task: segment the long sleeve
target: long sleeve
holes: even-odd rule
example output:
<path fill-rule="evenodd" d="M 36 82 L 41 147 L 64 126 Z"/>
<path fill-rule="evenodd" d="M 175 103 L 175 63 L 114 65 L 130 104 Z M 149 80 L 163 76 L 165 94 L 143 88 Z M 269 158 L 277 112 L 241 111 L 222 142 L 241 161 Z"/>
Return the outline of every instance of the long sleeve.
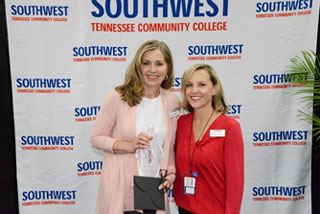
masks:
<path fill-rule="evenodd" d="M 168 161 L 168 165 L 167 169 L 174 170 L 175 172 L 175 153 L 174 149 L 175 145 L 175 132 L 176 132 L 178 116 L 175 116 L 171 118 L 169 116 L 169 111 L 171 111 L 176 110 L 177 106 L 181 105 L 180 104 L 180 101 L 178 97 L 175 94 L 171 93 L 170 96 L 170 104 L 168 107 L 168 111 L 166 116 L 169 117 L 168 120 L 171 120 L 169 127 L 171 133 L 173 134 L 170 134 L 171 138 L 168 139 L 170 140 L 169 143 L 170 143 L 169 148 Z M 168 96 L 169 98 L 169 95 Z"/>
<path fill-rule="evenodd" d="M 121 100 L 121 99 L 118 93 L 114 90 L 106 97 L 106 98 L 100 110 L 93 128 L 90 141 L 93 147 L 103 150 L 103 151 L 113 153 L 112 148 L 112 147 L 114 143 L 117 139 L 116 139 L 112 137 L 112 133 L 116 123 L 117 115 L 117 107 Z"/>
<path fill-rule="evenodd" d="M 244 179 L 244 159 L 243 140 L 239 123 L 236 122 L 232 127 L 227 134 L 226 142 L 224 150 L 224 154 L 226 174 L 226 207 L 225 214 L 239 214 L 241 205 L 243 191 Z"/>
<path fill-rule="evenodd" d="M 174 149 L 175 143 L 175 135 L 173 135 L 173 137 L 170 143 L 169 154 L 168 169 L 174 170 L 175 172 L 175 153 Z"/>
<path fill-rule="evenodd" d="M 122 213 L 125 211 L 134 210 L 134 206 L 132 178 L 135 175 L 139 175 L 138 164 L 138 160 L 135 155 L 135 153 L 125 153 L 121 154 L 113 153 L 112 148 L 113 144 L 118 140 L 130 142 L 136 138 L 136 116 L 137 110 L 135 106 L 131 107 L 126 102 L 122 100 L 120 95 L 117 91 L 113 90 L 106 98 L 102 105 L 96 121 L 93 128 L 91 138 L 91 143 L 93 147 L 103 150 L 104 152 L 103 166 L 101 174 L 97 203 L 97 213 Z M 162 165 L 162 169 L 168 169 L 170 140 L 174 138 L 173 136 L 175 131 L 172 129 L 176 126 L 170 125 L 170 128 L 168 129 L 166 141 L 164 145 L 165 149 L 165 156 Z M 169 99 L 168 102 L 168 110 L 177 106 L 170 106 L 176 101 Z M 173 118 L 167 120 L 169 124 L 173 123 Z"/>
<path fill-rule="evenodd" d="M 178 97 L 172 92 L 165 90 L 162 89 L 160 92 L 162 96 L 162 100 L 164 113 L 165 121 L 166 123 L 167 133 L 163 147 L 164 153 L 164 158 L 162 161 L 161 165 L 161 169 L 168 169 L 171 171 L 175 171 L 175 155 L 174 150 L 175 138 L 176 122 L 177 124 L 178 115 L 170 117 L 168 112 L 175 110 L 180 103 L 180 101 Z"/>

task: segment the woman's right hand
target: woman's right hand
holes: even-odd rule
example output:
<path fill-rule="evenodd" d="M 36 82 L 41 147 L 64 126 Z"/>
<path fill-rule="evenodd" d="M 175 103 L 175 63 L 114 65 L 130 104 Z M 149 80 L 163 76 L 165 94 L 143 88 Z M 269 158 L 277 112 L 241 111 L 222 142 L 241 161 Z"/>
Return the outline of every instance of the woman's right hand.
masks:
<path fill-rule="evenodd" d="M 150 142 L 153 138 L 153 136 L 150 136 L 143 132 L 136 137 L 136 139 L 130 142 L 129 141 L 125 141 L 119 140 L 114 143 L 112 148 L 113 152 L 117 154 L 130 153 L 135 153 L 137 149 L 144 149 L 148 147 L 149 145 L 149 140 Z"/>
<path fill-rule="evenodd" d="M 149 143 L 153 138 L 153 136 L 150 136 L 143 132 L 141 132 L 136 138 L 133 142 L 132 140 L 133 153 L 134 152 L 138 149 L 144 149 L 148 147 L 149 147 Z"/>

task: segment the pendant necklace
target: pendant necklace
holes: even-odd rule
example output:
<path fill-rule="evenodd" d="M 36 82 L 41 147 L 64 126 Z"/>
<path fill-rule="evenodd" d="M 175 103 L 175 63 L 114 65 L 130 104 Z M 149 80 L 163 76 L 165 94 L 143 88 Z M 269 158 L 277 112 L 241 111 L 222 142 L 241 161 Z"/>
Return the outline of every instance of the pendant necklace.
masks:
<path fill-rule="evenodd" d="M 192 130 L 191 132 L 190 130 L 189 144 L 188 149 L 189 165 L 190 175 L 192 172 L 192 168 L 194 156 L 196 150 L 198 145 L 200 144 L 196 144 L 194 149 L 193 150 L 191 155 L 190 153 L 191 137 Z M 195 141 L 195 143 L 199 141 L 205 129 L 205 128 L 209 122 L 213 115 L 214 111 L 214 109 L 210 116 L 202 130 L 200 135 L 197 141 Z"/>
<path fill-rule="evenodd" d="M 199 136 L 198 140 L 194 142 L 198 142 L 200 139 L 205 129 L 213 115 L 214 111 L 215 110 L 213 110 L 210 116 L 202 130 L 200 135 Z"/>

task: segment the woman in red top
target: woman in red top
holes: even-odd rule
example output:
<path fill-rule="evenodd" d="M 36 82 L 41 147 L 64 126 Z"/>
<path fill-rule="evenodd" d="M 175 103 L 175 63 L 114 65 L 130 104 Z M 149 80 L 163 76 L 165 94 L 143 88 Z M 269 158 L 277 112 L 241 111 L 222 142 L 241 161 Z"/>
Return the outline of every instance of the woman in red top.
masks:
<path fill-rule="evenodd" d="M 225 115 L 228 112 L 224 97 L 221 83 L 213 68 L 209 65 L 203 64 L 197 64 L 192 66 L 184 73 L 182 81 L 182 91 L 183 95 L 182 108 L 190 112 L 190 113 L 180 117 L 177 128 L 175 149 L 176 155 L 176 180 L 173 187 L 175 201 L 179 208 L 179 213 L 201 213 L 224 214 L 239 214 L 243 192 L 244 174 L 243 140 L 239 123 L 235 120 Z"/>

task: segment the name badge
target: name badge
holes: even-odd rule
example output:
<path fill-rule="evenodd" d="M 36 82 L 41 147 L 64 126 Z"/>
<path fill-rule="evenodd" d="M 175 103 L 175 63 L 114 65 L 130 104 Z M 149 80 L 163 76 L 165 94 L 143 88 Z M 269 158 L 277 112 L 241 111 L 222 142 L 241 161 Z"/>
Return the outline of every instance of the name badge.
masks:
<path fill-rule="evenodd" d="M 197 178 L 193 177 L 185 176 L 184 179 L 184 194 L 195 195 L 196 179 Z"/>
<path fill-rule="evenodd" d="M 212 129 L 214 130 L 210 130 L 210 137 L 225 137 L 225 129 Z"/>
<path fill-rule="evenodd" d="M 169 110 L 169 117 L 173 117 L 178 116 L 180 115 L 180 111 L 178 110 Z"/>

